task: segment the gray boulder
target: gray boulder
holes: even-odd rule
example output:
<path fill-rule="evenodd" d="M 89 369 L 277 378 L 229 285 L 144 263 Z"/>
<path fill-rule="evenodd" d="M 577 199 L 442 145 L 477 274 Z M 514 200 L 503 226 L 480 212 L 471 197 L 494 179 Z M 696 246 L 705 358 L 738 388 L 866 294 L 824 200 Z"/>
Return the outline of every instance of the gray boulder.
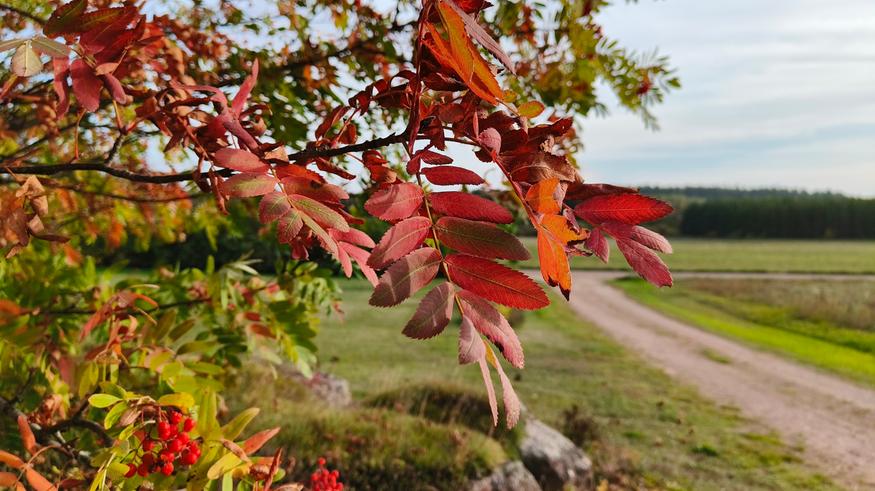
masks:
<path fill-rule="evenodd" d="M 469 484 L 467 491 L 543 491 L 535 478 L 526 468 L 522 462 L 518 461 L 512 461 L 506 463 L 494 470 L 491 475 L 473 482 Z"/>
<path fill-rule="evenodd" d="M 538 420 L 530 417 L 525 423 L 524 436 L 519 447 L 522 460 L 526 467 L 537 480 L 543 491 L 561 491 L 569 489 L 590 489 L 592 485 L 592 463 L 582 450 L 558 431 Z"/>

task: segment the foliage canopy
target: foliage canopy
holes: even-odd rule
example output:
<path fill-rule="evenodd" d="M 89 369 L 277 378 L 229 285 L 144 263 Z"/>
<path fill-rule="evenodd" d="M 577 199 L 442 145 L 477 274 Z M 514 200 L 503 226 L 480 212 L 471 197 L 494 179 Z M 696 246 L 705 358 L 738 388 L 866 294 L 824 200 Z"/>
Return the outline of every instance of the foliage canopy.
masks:
<path fill-rule="evenodd" d="M 290 358 L 305 374 L 313 366 L 318 314 L 336 301 L 335 287 L 311 254 L 318 249 L 334 258 L 348 277 L 358 271 L 375 285 L 370 304 L 390 308 L 435 282 L 403 332 L 414 339 L 439 335 L 460 312 L 459 363 L 479 365 L 497 425 L 498 407 L 491 374 L 499 377 L 508 427 L 517 423 L 520 405 L 499 358 L 521 369 L 524 350 L 498 306 L 533 310 L 549 304 L 541 285 L 498 260 L 527 260 L 528 252 L 507 228 L 517 214 L 527 217 L 538 234 L 538 254 L 544 281 L 570 295 L 569 255 L 595 255 L 606 260 L 607 236 L 612 236 L 633 268 L 656 285 L 671 285 L 671 275 L 654 251 L 671 252 L 665 239 L 639 225 L 670 213 L 671 207 L 628 188 L 583 182 L 573 157 L 581 146 L 574 118 L 605 110 L 595 90 L 611 90 L 624 106 L 654 125 L 649 109 L 679 84 L 663 58 L 635 55 L 605 36 L 595 18 L 606 1 L 500 2 L 495 6 L 479 0 L 429 0 L 388 4 L 346 1 L 144 3 L 74 0 L 67 2 L 1 2 L 0 50 L 9 53 L 0 88 L 0 242 L 7 259 L 0 264 L 0 404 L 5 420 L 18 422 L 17 438 L 5 436 L 0 485 L 20 485 L 22 478 L 36 489 L 156 486 L 201 488 L 215 480 L 240 482 L 244 489 L 267 489 L 283 475 L 281 454 L 254 456 L 276 431 L 245 433 L 257 410 L 222 415 L 221 390 L 231 370 L 245 362 L 276 364 Z M 203 251 L 203 268 L 160 268 L 147 275 L 97 267 L 89 252 L 180 240 L 200 232 L 219 250 L 218 235 L 229 209 L 263 225 L 258 239 L 288 246 L 269 277 L 260 275 L 247 258 L 215 266 L 208 250 Z M 504 184 L 486 192 L 470 189 L 487 183 L 486 164 Z M 385 222 L 386 233 L 373 238 L 364 231 L 375 218 Z M 359 186 L 366 201 L 348 194 Z"/>

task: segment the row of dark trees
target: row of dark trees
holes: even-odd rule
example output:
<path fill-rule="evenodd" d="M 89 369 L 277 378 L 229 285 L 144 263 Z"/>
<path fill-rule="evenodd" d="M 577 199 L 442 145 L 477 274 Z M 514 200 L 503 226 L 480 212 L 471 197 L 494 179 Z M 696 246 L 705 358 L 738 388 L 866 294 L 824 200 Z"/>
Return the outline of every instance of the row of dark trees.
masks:
<path fill-rule="evenodd" d="M 779 238 L 814 238 L 875 239 L 875 199 L 861 199 L 832 194 L 812 195 L 798 195 L 757 196 L 693 200 L 676 212 L 680 215 L 675 218 L 678 233 L 683 236 L 702 237 Z"/>

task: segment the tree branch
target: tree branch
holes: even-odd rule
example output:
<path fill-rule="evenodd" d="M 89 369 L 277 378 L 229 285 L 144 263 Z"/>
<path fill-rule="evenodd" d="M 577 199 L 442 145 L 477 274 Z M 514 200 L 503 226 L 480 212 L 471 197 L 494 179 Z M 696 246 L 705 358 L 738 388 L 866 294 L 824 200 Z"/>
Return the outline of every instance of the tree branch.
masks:
<path fill-rule="evenodd" d="M 0 10 L 4 10 L 12 12 L 29 19 L 41 25 L 45 24 L 45 20 L 37 16 L 19 8 L 9 5 L 0 2 Z"/>
<path fill-rule="evenodd" d="M 33 165 L 0 168 L 0 174 L 23 175 L 52 175 L 69 172 L 80 171 L 89 171 L 102 172 L 128 181 L 161 184 L 191 181 L 195 179 L 194 171 L 174 174 L 148 174 L 138 173 L 118 168 L 99 162 L 73 162 L 67 164 Z M 365 142 L 335 148 L 307 149 L 289 155 L 289 161 L 307 161 L 317 158 L 329 158 L 351 153 L 381 148 L 392 144 L 404 142 L 406 138 L 406 133 L 390 135 Z M 216 172 L 218 176 L 227 177 L 232 175 L 232 171 L 228 169 L 223 169 Z"/>

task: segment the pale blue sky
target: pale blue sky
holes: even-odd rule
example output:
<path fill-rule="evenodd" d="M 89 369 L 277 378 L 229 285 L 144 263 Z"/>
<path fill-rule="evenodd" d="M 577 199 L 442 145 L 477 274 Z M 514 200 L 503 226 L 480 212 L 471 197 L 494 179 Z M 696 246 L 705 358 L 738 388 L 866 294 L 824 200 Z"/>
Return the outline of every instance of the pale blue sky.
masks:
<path fill-rule="evenodd" d="M 663 129 L 651 133 L 631 114 L 614 108 L 608 117 L 586 120 L 584 136 L 586 148 L 581 161 L 586 180 L 626 184 L 770 186 L 839 191 L 854 195 L 875 196 L 875 0 L 645 0 L 633 5 L 618 0 L 599 17 L 607 34 L 630 48 L 647 51 L 657 47 L 671 58 L 685 85 L 655 110 Z"/>

